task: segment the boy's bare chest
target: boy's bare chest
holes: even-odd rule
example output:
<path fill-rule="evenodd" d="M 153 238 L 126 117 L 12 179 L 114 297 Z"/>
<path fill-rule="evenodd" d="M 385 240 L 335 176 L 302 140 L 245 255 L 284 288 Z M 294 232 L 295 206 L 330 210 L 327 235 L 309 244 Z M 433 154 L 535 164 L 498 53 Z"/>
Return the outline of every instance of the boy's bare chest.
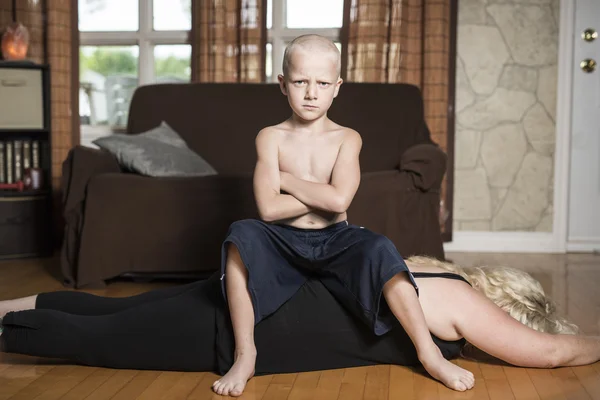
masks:
<path fill-rule="evenodd" d="M 329 183 L 341 144 L 341 140 L 311 140 L 313 141 L 289 139 L 291 140 L 282 140 L 279 145 L 279 167 L 280 171 L 288 172 L 298 178 L 312 182 Z"/>

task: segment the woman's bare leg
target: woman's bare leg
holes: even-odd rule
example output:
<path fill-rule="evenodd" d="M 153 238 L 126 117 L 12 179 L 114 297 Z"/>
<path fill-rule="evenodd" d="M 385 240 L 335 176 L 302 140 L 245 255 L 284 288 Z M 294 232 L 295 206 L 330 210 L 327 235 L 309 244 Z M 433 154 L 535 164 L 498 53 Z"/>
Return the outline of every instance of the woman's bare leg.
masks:
<path fill-rule="evenodd" d="M 384 285 L 383 294 L 391 310 L 406 331 L 415 346 L 420 361 L 430 375 L 452 389 L 460 391 L 471 389 L 474 385 L 474 377 L 472 373 L 453 364 L 444 358 L 439 349 L 434 343 L 426 323 L 424 315 L 414 287 L 405 273 L 399 273 Z"/>
<path fill-rule="evenodd" d="M 8 312 L 29 310 L 31 309 L 35 309 L 37 295 L 33 295 L 27 297 L 15 299 L 0 301 L 0 318 L 3 318 Z"/>
<path fill-rule="evenodd" d="M 234 333 L 235 345 L 235 358 L 233 366 L 222 378 L 213 383 L 213 390 L 221 395 L 241 396 L 247 382 L 254 374 L 256 358 L 257 353 L 254 340 L 254 312 L 248 287 L 248 273 L 236 246 L 231 243 L 228 247 L 228 253 L 225 276 L 226 282 L 226 290 Z"/>

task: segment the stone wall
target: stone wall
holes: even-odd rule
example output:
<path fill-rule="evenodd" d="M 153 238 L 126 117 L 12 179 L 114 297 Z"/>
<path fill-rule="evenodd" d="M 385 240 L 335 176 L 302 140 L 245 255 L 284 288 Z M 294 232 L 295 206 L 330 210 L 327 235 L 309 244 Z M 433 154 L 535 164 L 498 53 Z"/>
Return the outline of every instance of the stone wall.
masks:
<path fill-rule="evenodd" d="M 457 76 L 454 211 L 454 230 L 459 231 L 552 231 L 553 205 L 553 181 L 555 134 L 559 0 L 459 0 Z"/>

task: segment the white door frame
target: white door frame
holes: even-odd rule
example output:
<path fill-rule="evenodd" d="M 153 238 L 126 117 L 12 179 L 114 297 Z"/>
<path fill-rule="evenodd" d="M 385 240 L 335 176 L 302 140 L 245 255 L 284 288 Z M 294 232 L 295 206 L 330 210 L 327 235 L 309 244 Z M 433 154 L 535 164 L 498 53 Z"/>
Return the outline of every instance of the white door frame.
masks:
<path fill-rule="evenodd" d="M 573 56 L 574 52 L 575 6 L 575 0 L 561 0 L 560 11 L 558 65 L 558 76 L 556 122 L 554 185 L 554 208 L 553 231 L 556 242 L 557 251 L 566 253 L 567 247 L 569 202 L 569 175 L 571 140 L 572 114 L 572 108 L 574 61 Z"/>
<path fill-rule="evenodd" d="M 564 253 L 568 250 L 577 250 L 573 248 L 567 248 L 569 183 L 570 150 L 571 140 L 572 97 L 573 57 L 574 52 L 575 4 L 573 0 L 560 0 L 558 60 L 557 65 L 557 89 L 555 149 L 554 157 L 553 232 L 526 232 L 522 231 L 508 232 L 473 232 L 463 231 L 453 232 L 453 242 L 444 243 L 444 251 L 485 252 L 504 252 L 527 253 L 533 252 L 546 253 Z"/>

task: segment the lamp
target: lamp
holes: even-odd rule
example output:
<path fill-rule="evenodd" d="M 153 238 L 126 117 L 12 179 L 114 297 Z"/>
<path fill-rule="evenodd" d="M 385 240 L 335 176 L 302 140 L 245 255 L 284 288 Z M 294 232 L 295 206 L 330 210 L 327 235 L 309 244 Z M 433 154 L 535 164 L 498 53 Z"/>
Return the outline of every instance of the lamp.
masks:
<path fill-rule="evenodd" d="M 24 25 L 17 21 L 16 14 L 16 0 L 12 0 L 12 23 L 8 25 L 2 37 L 1 45 L 2 55 L 5 60 L 22 60 L 26 58 L 29 42 L 29 34 Z"/>

